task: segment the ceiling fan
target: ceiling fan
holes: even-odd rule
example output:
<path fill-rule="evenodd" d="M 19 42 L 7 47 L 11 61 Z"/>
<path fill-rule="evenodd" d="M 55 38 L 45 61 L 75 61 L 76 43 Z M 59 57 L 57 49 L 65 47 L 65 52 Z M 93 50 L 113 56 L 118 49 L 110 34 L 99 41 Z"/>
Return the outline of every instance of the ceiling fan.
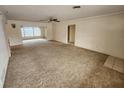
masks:
<path fill-rule="evenodd" d="M 39 21 L 46 22 L 61 22 L 56 18 L 51 18 L 53 17 L 49 18 L 48 20 L 41 20 Z"/>

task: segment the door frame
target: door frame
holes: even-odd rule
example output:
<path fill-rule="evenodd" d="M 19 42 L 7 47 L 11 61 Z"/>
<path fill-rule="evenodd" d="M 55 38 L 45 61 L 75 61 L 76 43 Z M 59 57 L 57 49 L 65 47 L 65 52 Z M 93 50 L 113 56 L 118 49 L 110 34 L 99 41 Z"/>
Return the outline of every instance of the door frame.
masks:
<path fill-rule="evenodd" d="M 70 26 L 74 25 L 75 27 L 75 33 L 76 33 L 76 24 L 69 24 L 67 27 L 67 44 L 69 44 L 69 39 L 70 35 L 69 35 L 70 33 L 69 28 L 70 30 Z M 74 46 L 75 44 L 75 39 L 74 41 Z M 75 35 L 75 34 L 74 34 L 74 35 Z"/>

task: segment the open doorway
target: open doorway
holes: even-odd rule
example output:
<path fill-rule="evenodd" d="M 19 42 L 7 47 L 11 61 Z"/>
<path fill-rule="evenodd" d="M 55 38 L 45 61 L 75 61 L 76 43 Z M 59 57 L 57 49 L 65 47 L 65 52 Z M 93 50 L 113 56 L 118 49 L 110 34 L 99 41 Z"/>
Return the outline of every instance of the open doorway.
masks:
<path fill-rule="evenodd" d="M 75 41 L 75 24 L 73 25 L 68 25 L 68 44 L 70 44 L 74 45 Z"/>

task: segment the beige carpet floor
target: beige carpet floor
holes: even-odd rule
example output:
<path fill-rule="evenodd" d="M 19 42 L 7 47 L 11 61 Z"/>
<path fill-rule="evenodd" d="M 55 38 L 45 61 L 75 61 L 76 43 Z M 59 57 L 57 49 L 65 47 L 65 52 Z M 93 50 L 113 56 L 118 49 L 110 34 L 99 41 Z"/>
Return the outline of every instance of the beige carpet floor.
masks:
<path fill-rule="evenodd" d="M 28 87 L 32 88 L 39 87 L 55 87 L 53 88 L 62 87 L 70 88 L 77 87 L 75 88 L 82 87 L 124 87 L 124 74 L 118 72 L 103 66 L 105 61 L 108 56 L 103 54 L 91 51 L 81 48 L 75 47 L 71 45 L 68 45 L 61 43 L 53 41 L 37 40 L 32 41 L 25 41 L 23 46 L 19 48 L 16 48 L 12 50 L 12 56 L 9 63 L 8 68 L 7 74 L 4 87 L 16 87 L 14 88 L 20 87 L 18 88 Z"/>

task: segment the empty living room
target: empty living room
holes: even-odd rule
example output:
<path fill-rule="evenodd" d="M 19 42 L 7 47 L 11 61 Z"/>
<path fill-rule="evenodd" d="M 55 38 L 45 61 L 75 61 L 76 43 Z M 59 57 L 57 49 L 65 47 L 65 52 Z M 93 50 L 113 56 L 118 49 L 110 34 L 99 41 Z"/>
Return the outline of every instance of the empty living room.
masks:
<path fill-rule="evenodd" d="M 124 88 L 124 5 L 0 5 L 0 87 L 3 88 Z"/>

